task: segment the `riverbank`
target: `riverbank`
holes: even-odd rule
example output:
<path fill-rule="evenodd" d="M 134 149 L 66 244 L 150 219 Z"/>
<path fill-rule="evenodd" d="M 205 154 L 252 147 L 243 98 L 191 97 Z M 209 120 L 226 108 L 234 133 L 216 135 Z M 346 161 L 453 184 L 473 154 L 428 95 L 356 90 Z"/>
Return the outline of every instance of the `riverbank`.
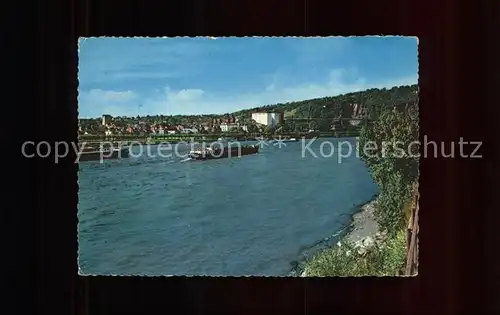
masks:
<path fill-rule="evenodd" d="M 350 225 L 346 228 L 336 235 L 338 240 L 337 243 L 331 243 L 325 248 L 317 252 L 316 255 L 312 255 L 300 264 L 295 272 L 296 275 L 300 275 L 302 277 L 307 277 L 307 273 L 306 271 L 308 262 L 312 260 L 319 255 L 331 248 L 337 246 L 338 242 L 342 243 L 348 242 L 353 244 L 361 242 L 367 238 L 374 238 L 377 233 L 379 233 L 379 226 L 376 220 L 374 212 L 377 200 L 377 195 L 375 195 L 367 202 L 358 206 L 356 211 L 352 214 Z"/>
<path fill-rule="evenodd" d="M 377 233 L 379 228 L 374 215 L 377 194 L 365 202 L 354 206 L 353 207 L 353 212 L 350 216 L 350 223 L 345 228 L 326 238 L 321 240 L 316 244 L 305 250 L 301 254 L 298 260 L 292 262 L 292 269 L 289 276 L 299 276 L 303 274 L 308 261 L 309 261 L 316 255 L 336 245 L 339 241 L 343 242 L 347 240 L 354 242 L 358 241 L 369 236 L 373 236 Z"/>
<path fill-rule="evenodd" d="M 350 230 L 344 238 L 344 240 L 353 244 L 369 237 L 375 238 L 375 237 L 379 232 L 379 226 L 376 220 L 375 214 L 374 214 L 376 206 L 377 201 L 375 198 L 370 201 L 362 206 L 359 212 L 358 212 L 353 215 Z"/>
<path fill-rule="evenodd" d="M 375 212 L 377 205 L 377 199 L 375 198 L 360 207 L 360 211 L 352 215 L 352 222 L 349 229 L 340 239 L 337 243 L 317 253 L 302 264 L 301 270 L 297 273 L 302 277 L 331 276 L 394 276 L 398 274 L 402 265 L 404 264 L 406 237 L 404 231 L 398 232 L 394 237 L 388 238 L 386 231 L 381 231 L 376 219 Z"/>

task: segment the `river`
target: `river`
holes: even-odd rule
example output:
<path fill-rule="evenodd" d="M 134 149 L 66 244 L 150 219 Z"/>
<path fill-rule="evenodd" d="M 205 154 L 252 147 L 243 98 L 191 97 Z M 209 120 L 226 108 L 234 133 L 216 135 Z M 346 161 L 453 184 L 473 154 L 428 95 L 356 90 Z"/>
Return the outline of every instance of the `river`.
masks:
<path fill-rule="evenodd" d="M 309 147 L 313 153 L 306 151 L 302 154 L 303 149 L 310 140 L 288 143 L 280 148 L 272 145 L 263 147 L 258 154 L 237 158 L 203 161 L 186 161 L 179 157 L 141 155 L 118 160 L 79 163 L 79 209 L 78 214 L 79 266 L 83 274 L 122 275 L 200 275 L 240 276 L 245 275 L 285 276 L 290 274 L 292 264 L 322 241 L 342 230 L 350 224 L 351 216 L 358 206 L 371 199 L 377 190 L 364 164 L 355 154 L 355 138 L 335 139 L 316 139 Z M 347 141 L 353 146 L 353 154 L 338 162 L 338 141 Z M 320 147 L 325 140 L 334 144 L 335 151 L 332 157 L 322 157 Z M 323 145 L 324 152 L 329 154 L 330 146 Z M 154 155 L 158 146 L 151 146 L 151 151 Z M 138 148 L 132 148 L 132 152 L 138 155 Z M 347 149 L 344 145 L 343 155 L 347 155 Z"/>

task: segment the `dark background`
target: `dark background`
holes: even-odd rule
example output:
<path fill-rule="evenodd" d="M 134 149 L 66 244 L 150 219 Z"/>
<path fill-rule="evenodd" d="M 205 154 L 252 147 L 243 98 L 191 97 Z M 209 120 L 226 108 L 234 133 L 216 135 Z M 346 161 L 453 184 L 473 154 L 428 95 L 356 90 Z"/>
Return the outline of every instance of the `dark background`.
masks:
<path fill-rule="evenodd" d="M 153 308 L 158 312 L 179 314 L 230 313 L 316 314 L 321 310 L 332 314 L 379 313 L 420 314 L 499 313 L 499 272 L 497 231 L 499 207 L 495 200 L 498 196 L 498 146 L 493 142 L 498 136 L 498 98 L 497 56 L 498 2 L 446 1 L 324 1 L 236 1 L 75 1 L 61 0 L 42 3 L 7 2 L 2 5 L 2 52 L 3 90 L 2 143 L 8 145 L 0 156 L 4 169 L 1 210 L 4 224 L 2 254 L 5 314 L 34 314 L 33 307 L 41 314 L 135 314 Z M 182 278 L 77 277 L 77 167 L 72 156 L 56 165 L 49 159 L 25 159 L 19 152 L 23 141 L 77 141 L 77 37 L 82 36 L 250 36 L 282 36 L 371 35 L 375 34 L 419 36 L 421 133 L 436 141 L 456 141 L 462 136 L 467 141 L 485 141 L 479 153 L 484 159 L 427 159 L 421 161 L 420 189 L 421 193 L 420 270 L 416 278 L 297 279 L 279 278 Z"/>

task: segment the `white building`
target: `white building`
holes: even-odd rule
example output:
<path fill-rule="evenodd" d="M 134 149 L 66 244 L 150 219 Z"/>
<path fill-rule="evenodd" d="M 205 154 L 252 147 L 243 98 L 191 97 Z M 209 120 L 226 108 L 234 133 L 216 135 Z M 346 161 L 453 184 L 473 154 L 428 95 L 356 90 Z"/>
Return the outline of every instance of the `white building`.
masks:
<path fill-rule="evenodd" d="M 228 132 L 230 129 L 231 128 L 233 127 L 233 124 L 222 123 L 220 126 L 221 131 L 224 132 Z"/>
<path fill-rule="evenodd" d="M 222 123 L 220 126 L 221 131 L 224 132 L 228 132 L 232 130 L 230 129 L 237 128 L 241 128 L 243 131 L 248 132 L 248 127 L 245 125 L 241 125 L 237 123 Z"/>
<path fill-rule="evenodd" d="M 183 128 L 181 132 L 184 133 L 198 133 L 199 131 L 195 128 Z"/>
<path fill-rule="evenodd" d="M 255 112 L 257 113 L 252 113 L 252 118 L 256 123 L 267 126 L 271 126 L 273 127 L 283 121 L 283 114 L 281 113 L 275 113 L 259 112 Z"/>

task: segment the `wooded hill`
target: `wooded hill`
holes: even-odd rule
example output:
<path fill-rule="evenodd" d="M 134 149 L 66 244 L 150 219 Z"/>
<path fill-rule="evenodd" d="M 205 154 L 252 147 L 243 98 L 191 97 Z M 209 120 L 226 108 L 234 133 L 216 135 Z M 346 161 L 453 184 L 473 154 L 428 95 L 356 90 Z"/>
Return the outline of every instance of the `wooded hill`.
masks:
<path fill-rule="evenodd" d="M 283 111 L 286 118 L 298 119 L 303 118 L 357 118 L 368 117 L 375 120 L 384 107 L 404 106 L 411 103 L 415 103 L 418 98 L 418 85 L 412 85 L 410 86 L 401 86 L 388 89 L 370 89 L 363 91 L 350 93 L 337 96 L 320 98 L 294 102 L 275 104 L 238 111 L 233 113 L 237 118 L 250 118 L 252 112 L 259 111 Z"/>

